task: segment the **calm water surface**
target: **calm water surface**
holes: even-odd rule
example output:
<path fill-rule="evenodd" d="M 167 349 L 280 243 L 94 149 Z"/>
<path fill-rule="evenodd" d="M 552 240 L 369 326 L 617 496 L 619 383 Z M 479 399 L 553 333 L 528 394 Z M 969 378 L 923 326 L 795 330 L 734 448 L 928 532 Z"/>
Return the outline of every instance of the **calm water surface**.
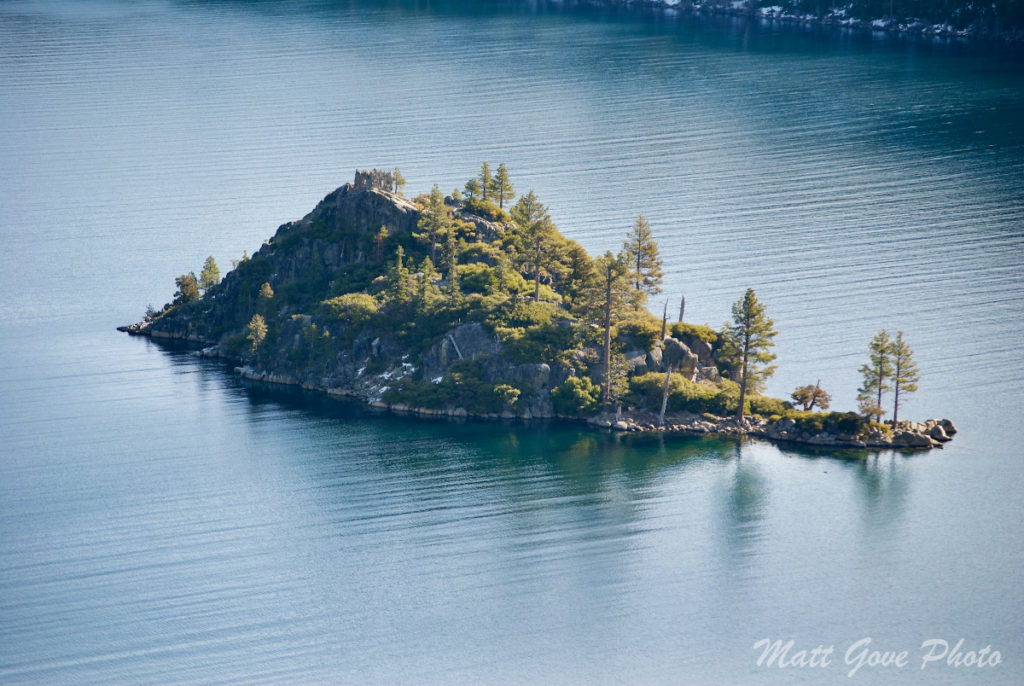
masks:
<path fill-rule="evenodd" d="M 0 35 L 0 409 L 0 683 L 37 683 L 1019 683 L 1024 673 L 1021 407 L 1024 395 L 1024 59 L 1006 51 L 582 8 L 515 4 L 143 2 L 1 2 Z M 780 329 L 774 395 L 820 378 L 839 408 L 851 408 L 866 343 L 878 328 L 902 329 L 916 351 L 924 381 L 905 409 L 911 417 L 951 416 L 962 431 L 946 450 L 925 456 L 810 454 L 754 443 L 614 437 L 561 426 L 455 425 L 387 418 L 315 397 L 247 387 L 218 365 L 112 331 L 169 298 L 175 274 L 198 269 L 209 253 L 224 267 L 366 166 L 401 167 L 412 191 L 461 186 L 484 159 L 507 162 L 518 190 L 535 189 L 564 231 L 594 253 L 617 248 L 637 212 L 648 215 L 667 261 L 666 297 L 687 296 L 687 320 L 719 325 L 747 285 L 755 288 Z M 836 646 L 834 663 L 823 671 L 757 667 L 753 642 L 765 637 Z M 922 640 L 962 638 L 967 649 L 991 645 L 1005 660 L 996 669 L 919 668 Z M 880 649 L 910 651 L 908 668 L 846 675 L 841 653 L 868 635 Z"/>

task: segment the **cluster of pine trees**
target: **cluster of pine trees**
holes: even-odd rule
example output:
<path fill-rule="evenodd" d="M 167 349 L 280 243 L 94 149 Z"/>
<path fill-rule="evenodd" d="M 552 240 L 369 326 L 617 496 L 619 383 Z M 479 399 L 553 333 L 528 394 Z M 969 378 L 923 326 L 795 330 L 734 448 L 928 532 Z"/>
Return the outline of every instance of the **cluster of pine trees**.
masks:
<path fill-rule="evenodd" d="M 861 366 L 862 384 L 858 391 L 857 398 L 860 412 L 866 416 L 874 417 L 879 422 L 886 411 L 883 407 L 883 397 L 889 392 L 893 392 L 893 402 L 892 425 L 897 426 L 901 395 L 905 396 L 917 390 L 920 377 L 918 368 L 913 358 L 913 351 L 906 342 L 902 331 L 898 331 L 894 340 L 884 328 L 869 342 L 869 362 Z"/>

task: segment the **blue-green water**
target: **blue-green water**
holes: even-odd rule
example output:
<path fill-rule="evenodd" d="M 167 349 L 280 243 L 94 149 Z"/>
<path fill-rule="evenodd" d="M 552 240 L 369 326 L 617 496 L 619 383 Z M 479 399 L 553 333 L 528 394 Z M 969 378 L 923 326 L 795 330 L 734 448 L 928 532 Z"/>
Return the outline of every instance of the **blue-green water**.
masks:
<path fill-rule="evenodd" d="M 1024 400 L 1024 62 L 1013 52 L 612 10 L 519 4 L 386 3 L 0 2 L 0 425 L 0 683 L 79 683 L 1018 683 L 1024 673 L 1024 546 L 1019 408 Z M 866 343 L 878 328 L 904 329 L 924 377 L 905 410 L 911 418 L 952 416 L 962 433 L 941 453 L 848 460 L 750 443 L 615 437 L 566 426 L 457 425 L 384 417 L 324 399 L 247 387 L 218 365 L 112 331 L 169 298 L 175 277 L 213 254 L 223 267 L 305 212 L 359 167 L 401 167 L 412 191 L 460 186 L 484 159 L 507 162 L 519 191 L 534 188 L 564 232 L 595 253 L 616 248 L 639 211 L 650 219 L 665 255 L 670 309 L 685 291 L 689 320 L 719 325 L 746 286 L 754 287 L 778 325 L 779 371 L 768 387 L 777 396 L 820 378 L 840 409 L 851 407 Z M 754 642 L 766 637 L 797 640 L 795 649 L 834 644 L 836 655 L 827 669 L 758 667 Z M 991 645 L 1004 659 L 996 668 L 920 667 L 921 641 L 965 638 L 965 651 Z M 909 650 L 908 667 L 847 672 L 842 653 L 863 636 L 881 650 Z"/>

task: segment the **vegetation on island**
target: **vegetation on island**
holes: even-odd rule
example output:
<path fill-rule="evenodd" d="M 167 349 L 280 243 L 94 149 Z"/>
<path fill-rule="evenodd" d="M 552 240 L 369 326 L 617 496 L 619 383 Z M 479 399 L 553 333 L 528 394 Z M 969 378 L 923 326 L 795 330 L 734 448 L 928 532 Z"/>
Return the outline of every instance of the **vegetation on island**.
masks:
<path fill-rule="evenodd" d="M 916 389 L 919 375 L 901 331 L 892 341 L 884 330 L 873 338 L 858 397 L 860 413 L 828 412 L 832 397 L 817 383 L 795 389 L 789 401 L 764 395 L 765 382 L 773 373 L 775 325 L 751 288 L 732 307 L 732 319 L 720 328 L 668 320 L 666 303 L 661 319 L 649 312 L 648 299 L 662 291 L 665 276 L 654 229 L 640 214 L 624 237 L 621 250 L 592 258 L 580 244 L 560 234 L 548 210 L 532 189 L 517 196 L 504 163 L 493 174 L 487 162 L 463 187 L 446 197 L 437 186 L 410 200 L 403 198 L 401 172 L 357 172 L 357 181 L 334 192 L 303 220 L 284 225 L 254 256 L 244 255 L 223 280 L 212 256 L 207 259 L 198 278 L 191 273 L 177 277 L 175 297 L 160 311 L 149 310 L 144 325 L 150 334 L 183 337 L 214 344 L 218 354 L 238 360 L 253 370 L 317 387 L 340 388 L 379 403 L 479 415 L 592 417 L 599 414 L 646 413 L 663 426 L 668 416 L 759 418 L 813 432 L 832 430 L 858 436 L 890 430 L 881 425 L 883 394 L 894 392 L 893 419 L 897 419 L 901 400 Z"/>
<path fill-rule="evenodd" d="M 879 331 L 869 344 L 869 361 L 860 367 L 862 382 L 857 398 L 860 412 L 880 422 L 882 417 L 887 412 L 883 408 L 883 394 L 893 391 L 893 425 L 898 422 L 901 393 L 904 397 L 916 391 L 919 378 L 919 371 L 913 357 L 913 351 L 904 339 L 902 331 L 898 331 L 895 339 L 891 339 L 887 331 L 883 329 Z"/>

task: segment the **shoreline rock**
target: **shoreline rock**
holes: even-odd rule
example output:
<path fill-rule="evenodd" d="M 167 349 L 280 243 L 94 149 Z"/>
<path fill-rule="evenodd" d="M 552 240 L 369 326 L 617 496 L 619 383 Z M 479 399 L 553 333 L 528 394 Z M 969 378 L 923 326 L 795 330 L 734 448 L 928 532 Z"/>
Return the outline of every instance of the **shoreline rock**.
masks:
<path fill-rule="evenodd" d="M 898 427 L 890 433 L 875 429 L 867 436 L 829 432 L 810 433 L 794 431 L 793 420 L 783 419 L 773 422 L 761 416 L 746 417 L 742 422 L 734 417 L 712 417 L 685 412 L 667 415 L 663 427 L 653 413 L 642 411 L 600 414 L 586 417 L 548 413 L 534 415 L 529 412 L 518 414 L 507 411 L 499 413 L 473 413 L 461 407 L 439 408 L 416 407 L 404 402 L 388 403 L 355 389 L 306 383 L 288 375 L 257 371 L 246 365 L 233 367 L 234 372 L 246 380 L 275 385 L 284 385 L 356 400 L 371 408 L 399 415 L 415 415 L 423 418 L 497 421 L 540 421 L 559 420 L 582 424 L 598 430 L 606 430 L 621 433 L 659 433 L 665 435 L 737 438 L 742 437 L 760 438 L 776 444 L 822 448 L 918 451 L 943 448 L 958 431 L 952 421 L 946 418 L 934 418 L 919 422 L 901 421 Z M 219 351 L 208 348 L 195 352 L 202 357 L 221 358 Z"/>

